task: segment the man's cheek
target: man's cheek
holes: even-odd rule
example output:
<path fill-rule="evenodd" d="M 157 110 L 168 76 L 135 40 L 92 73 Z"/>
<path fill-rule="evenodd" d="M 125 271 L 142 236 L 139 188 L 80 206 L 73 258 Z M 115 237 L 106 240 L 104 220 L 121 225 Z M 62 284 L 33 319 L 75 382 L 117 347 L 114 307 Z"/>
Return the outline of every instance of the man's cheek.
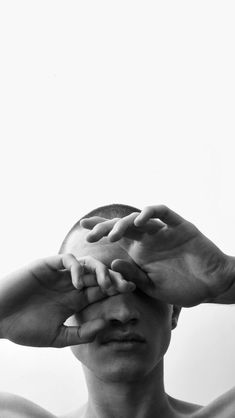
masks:
<path fill-rule="evenodd" d="M 170 317 L 168 316 L 172 314 L 172 305 L 166 303 L 159 300 L 154 299 L 150 298 L 152 299 L 148 301 L 148 305 L 155 314 L 156 315 L 161 318 L 165 318 Z"/>

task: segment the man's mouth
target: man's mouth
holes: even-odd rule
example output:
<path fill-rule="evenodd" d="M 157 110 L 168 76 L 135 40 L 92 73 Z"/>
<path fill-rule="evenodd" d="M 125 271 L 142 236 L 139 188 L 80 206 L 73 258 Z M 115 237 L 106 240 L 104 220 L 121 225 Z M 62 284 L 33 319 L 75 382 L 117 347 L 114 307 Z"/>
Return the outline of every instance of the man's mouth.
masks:
<path fill-rule="evenodd" d="M 116 334 L 108 335 L 102 339 L 101 344 L 108 344 L 115 343 L 123 344 L 134 343 L 132 344 L 139 343 L 145 343 L 146 341 L 142 336 L 136 333 L 129 333 L 127 334 Z"/>

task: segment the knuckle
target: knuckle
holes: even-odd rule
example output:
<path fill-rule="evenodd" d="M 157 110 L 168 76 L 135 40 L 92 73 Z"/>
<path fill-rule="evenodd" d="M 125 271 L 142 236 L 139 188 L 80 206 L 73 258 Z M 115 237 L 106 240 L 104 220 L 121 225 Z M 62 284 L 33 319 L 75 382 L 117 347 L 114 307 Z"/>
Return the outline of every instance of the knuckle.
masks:
<path fill-rule="evenodd" d="M 64 253 L 62 257 L 69 258 L 71 257 L 74 258 L 73 254 L 71 253 L 65 253 L 65 255 Z"/>
<path fill-rule="evenodd" d="M 158 206 L 160 207 L 159 208 L 162 212 L 167 213 L 169 210 L 168 206 L 164 205 L 166 204 L 162 204 Z"/>
<path fill-rule="evenodd" d="M 112 218 L 109 222 L 111 223 L 114 223 L 122 219 L 123 218 L 117 217 Z"/>
<path fill-rule="evenodd" d="M 124 223 L 124 218 L 121 218 L 120 220 L 120 218 L 113 224 L 113 228 L 112 229 L 114 230 L 118 229 L 121 224 L 122 226 L 123 221 Z"/>
<path fill-rule="evenodd" d="M 68 253 L 64 254 L 63 253 L 62 258 L 63 262 L 73 262 L 75 261 L 75 257 L 72 255 L 74 254 Z"/>
<path fill-rule="evenodd" d="M 184 224 L 185 229 L 189 230 L 188 231 L 196 234 L 200 232 L 199 231 L 197 227 L 192 223 L 188 221 L 187 220 Z"/>
<path fill-rule="evenodd" d="M 81 261 L 77 261 L 76 265 L 73 267 L 75 267 L 77 271 L 82 271 L 84 267 L 84 263 Z"/>
<path fill-rule="evenodd" d="M 91 264 L 95 262 L 96 261 L 92 256 L 88 255 L 86 256 L 84 256 L 82 260 L 83 262 L 83 264 Z"/>
<path fill-rule="evenodd" d="M 76 330 L 78 338 L 82 338 L 82 332 L 83 330 L 82 326 L 78 326 L 77 331 Z"/>
<path fill-rule="evenodd" d="M 84 255 L 84 260 L 87 261 L 92 261 L 93 259 L 93 257 L 89 255 L 85 256 Z"/>
<path fill-rule="evenodd" d="M 96 224 L 93 228 L 93 232 L 100 232 L 98 231 L 102 230 L 104 222 L 103 224 L 103 222 L 101 223 Z"/>
<path fill-rule="evenodd" d="M 154 208 L 154 206 L 148 205 L 149 206 L 145 206 L 142 211 L 143 213 L 148 214 L 152 212 Z"/>
<path fill-rule="evenodd" d="M 139 212 L 133 212 L 127 217 L 130 218 L 132 220 L 136 218 L 139 214 Z"/>
<path fill-rule="evenodd" d="M 62 348 L 66 345 L 63 336 L 64 338 L 64 334 L 63 332 L 62 336 L 57 336 L 52 343 L 51 346 L 57 348 Z"/>
<path fill-rule="evenodd" d="M 107 266 L 102 263 L 100 263 L 100 270 L 101 272 L 106 274 L 109 275 L 109 270 Z"/>

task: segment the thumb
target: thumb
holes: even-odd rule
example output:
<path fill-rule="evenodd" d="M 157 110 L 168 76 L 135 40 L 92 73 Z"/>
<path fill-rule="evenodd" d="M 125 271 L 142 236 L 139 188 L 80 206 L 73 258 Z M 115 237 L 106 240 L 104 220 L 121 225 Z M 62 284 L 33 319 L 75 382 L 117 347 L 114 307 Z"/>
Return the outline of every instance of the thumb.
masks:
<path fill-rule="evenodd" d="M 122 275 L 126 280 L 134 282 L 138 288 L 139 287 L 142 291 L 148 290 L 147 289 L 151 286 L 152 282 L 145 272 L 136 264 L 133 262 L 129 262 L 121 259 L 117 259 L 112 262 L 111 266 L 112 270 L 121 273 Z"/>
<path fill-rule="evenodd" d="M 88 321 L 83 324 L 79 326 L 71 326 L 61 325 L 58 330 L 58 334 L 51 346 L 59 348 L 69 346 L 77 345 L 87 343 L 93 341 L 95 338 L 97 333 L 101 331 L 106 325 L 105 321 L 100 318 L 94 320 Z"/>

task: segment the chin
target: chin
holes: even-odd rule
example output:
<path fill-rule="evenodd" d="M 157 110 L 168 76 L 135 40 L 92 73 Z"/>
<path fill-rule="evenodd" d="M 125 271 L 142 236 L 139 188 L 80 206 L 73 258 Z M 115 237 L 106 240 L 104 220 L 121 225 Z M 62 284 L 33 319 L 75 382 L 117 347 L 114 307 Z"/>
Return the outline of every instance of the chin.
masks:
<path fill-rule="evenodd" d="M 93 369 L 89 367 L 90 371 L 99 379 L 103 381 L 108 382 L 119 383 L 124 382 L 128 383 L 135 382 L 144 378 L 150 372 L 152 368 L 149 364 L 145 364 L 144 362 L 138 362 L 134 359 L 128 358 L 130 359 L 118 359 L 114 362 L 107 364 L 103 364 L 98 370 L 95 366 Z"/>
<path fill-rule="evenodd" d="M 151 351 L 147 349 L 147 346 L 143 346 L 143 349 L 133 351 L 128 349 L 126 350 L 119 350 L 115 347 L 114 349 L 97 350 L 97 347 L 92 344 L 83 344 L 85 345 L 71 347 L 73 353 L 82 363 L 86 370 L 100 380 L 107 382 L 119 383 L 124 382 L 129 383 L 144 379 L 146 377 L 153 371 L 162 358 L 160 347 L 151 347 Z"/>

